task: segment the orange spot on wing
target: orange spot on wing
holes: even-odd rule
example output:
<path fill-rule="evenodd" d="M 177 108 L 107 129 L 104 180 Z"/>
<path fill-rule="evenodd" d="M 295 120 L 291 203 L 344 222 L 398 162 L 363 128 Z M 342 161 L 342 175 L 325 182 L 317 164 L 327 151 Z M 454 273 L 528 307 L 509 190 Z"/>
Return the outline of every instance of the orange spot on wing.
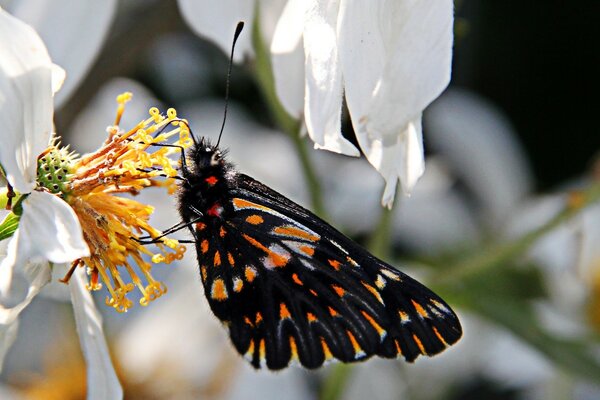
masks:
<path fill-rule="evenodd" d="M 349 256 L 347 256 L 347 260 L 352 266 L 357 267 L 360 265 L 353 259 Z"/>
<path fill-rule="evenodd" d="M 345 290 L 341 287 L 336 285 L 332 285 L 332 287 L 339 297 L 341 297 L 345 294 Z"/>
<path fill-rule="evenodd" d="M 226 233 L 226 229 L 225 231 L 224 226 L 223 228 L 221 225 L 219 234 L 221 238 L 225 237 Z"/>
<path fill-rule="evenodd" d="M 203 239 L 200 245 L 201 251 L 203 254 L 207 253 L 209 248 L 209 244 L 208 240 L 205 239 L 204 241 Z"/>
<path fill-rule="evenodd" d="M 411 301 L 417 312 L 421 317 L 425 318 L 429 317 L 428 313 L 427 312 L 420 304 L 415 301 L 411 299 Z"/>
<path fill-rule="evenodd" d="M 221 260 L 220 253 L 219 251 L 215 251 L 214 258 L 214 265 L 217 266 L 221 265 Z"/>
<path fill-rule="evenodd" d="M 403 354 L 401 348 L 401 347 L 397 339 L 394 339 L 395 347 L 396 345 L 397 355 L 401 355 Z"/>
<path fill-rule="evenodd" d="M 298 357 L 297 347 L 296 342 L 293 336 L 290 336 L 289 340 L 291 353 L 291 358 L 293 359 L 297 359 Z"/>
<path fill-rule="evenodd" d="M 338 316 L 339 314 L 336 310 L 329 306 L 328 307 L 329 312 L 332 317 Z"/>
<path fill-rule="evenodd" d="M 413 334 L 412 336 L 419 349 L 421 353 L 422 354 L 426 354 L 425 348 L 424 347 L 421 341 L 416 334 Z"/>
<path fill-rule="evenodd" d="M 410 318 L 407 313 L 403 311 L 399 311 L 399 315 L 402 323 L 405 323 L 410 321 Z"/>
<path fill-rule="evenodd" d="M 256 203 L 255 203 L 239 198 L 233 198 L 232 202 L 235 208 L 237 209 L 241 209 L 250 208 L 263 210 L 267 211 L 271 209 L 267 207 Z"/>
<path fill-rule="evenodd" d="M 310 293 L 316 297 L 318 297 L 318 293 L 312 289 L 309 289 Z"/>
<path fill-rule="evenodd" d="M 254 325 L 250 319 L 246 316 L 245 318 L 244 316 L 244 322 L 252 327 L 254 326 Z"/>
<path fill-rule="evenodd" d="M 291 315 L 285 303 L 280 303 L 280 319 L 284 319 L 291 318 Z"/>
<path fill-rule="evenodd" d="M 206 224 L 202 222 L 197 222 L 195 226 L 197 231 L 201 231 L 205 229 L 206 228 Z"/>
<path fill-rule="evenodd" d="M 272 229 L 275 234 L 303 239 L 314 242 L 319 240 L 319 237 L 304 230 L 293 226 L 279 226 Z"/>
<path fill-rule="evenodd" d="M 257 312 L 256 315 L 255 322 L 257 325 L 261 322 L 263 318 L 262 319 L 262 314 L 259 312 Z"/>
<path fill-rule="evenodd" d="M 271 263 L 276 267 L 281 267 L 286 265 L 289 259 L 279 254 L 274 252 L 255 239 L 250 236 L 246 234 L 243 234 L 243 237 L 251 244 L 257 248 L 265 252 L 268 256 Z"/>
<path fill-rule="evenodd" d="M 320 339 L 324 355 L 325 356 L 325 360 L 329 360 L 333 358 L 333 356 L 327 344 L 326 340 L 322 337 Z"/>
<path fill-rule="evenodd" d="M 365 288 L 371 292 L 378 300 L 379 302 L 383 304 L 384 303 L 379 292 L 378 292 L 376 288 L 370 285 L 363 281 L 361 281 L 361 282 Z"/>
<path fill-rule="evenodd" d="M 216 279 L 213 283 L 211 293 L 211 297 L 215 300 L 219 301 L 223 301 L 227 299 L 228 297 L 227 289 L 226 289 L 224 281 L 221 279 Z"/>
<path fill-rule="evenodd" d="M 362 348 L 360 346 L 358 342 L 354 336 L 351 331 L 347 330 L 346 332 L 350 340 L 353 347 L 354 351 L 357 356 L 364 352 Z"/>
<path fill-rule="evenodd" d="M 269 250 L 270 251 L 269 255 L 269 259 L 274 266 L 277 267 L 282 267 L 286 265 L 289 259 L 284 256 L 281 255 L 276 253 Z"/>
<path fill-rule="evenodd" d="M 264 360 L 265 358 L 266 351 L 265 350 L 265 340 L 263 337 L 260 341 L 259 348 L 259 356 L 260 360 Z"/>
<path fill-rule="evenodd" d="M 308 311 L 307 316 L 308 322 L 313 322 L 317 321 L 317 319 L 315 315 L 309 312 Z"/>
<path fill-rule="evenodd" d="M 207 267 L 205 266 L 201 266 L 201 277 L 203 282 L 205 282 L 207 278 Z"/>
<path fill-rule="evenodd" d="M 247 281 L 251 283 L 255 278 L 256 276 L 256 271 L 253 267 L 247 266 L 246 265 L 245 272 L 245 277 Z"/>
<path fill-rule="evenodd" d="M 299 285 L 303 285 L 303 282 L 301 281 L 296 273 L 295 273 L 293 274 L 292 275 L 292 279 L 295 283 Z"/>
<path fill-rule="evenodd" d="M 243 286 L 243 282 L 242 280 L 238 278 L 234 278 L 234 281 L 233 290 L 238 293 L 242 290 Z"/>
<path fill-rule="evenodd" d="M 218 180 L 215 176 L 211 176 L 205 179 L 205 180 L 210 186 L 214 186 L 218 181 Z"/>
<path fill-rule="evenodd" d="M 304 245 L 299 247 L 299 250 L 305 254 L 311 257 L 313 256 L 315 251 L 314 247 Z"/>
<path fill-rule="evenodd" d="M 252 339 L 251 338 L 248 349 L 246 352 L 247 355 L 251 356 L 254 352 L 254 340 Z"/>
<path fill-rule="evenodd" d="M 235 262 L 233 255 L 229 252 L 228 251 L 227 255 L 230 266 L 234 266 Z"/>
<path fill-rule="evenodd" d="M 364 311 L 360 310 L 362 314 L 373 327 L 382 338 L 386 333 L 386 331 L 376 322 L 374 318 Z"/>
<path fill-rule="evenodd" d="M 246 221 L 251 224 L 256 225 L 260 224 L 264 222 L 264 219 L 259 215 L 253 214 L 255 215 L 251 215 L 246 218 Z"/>
<path fill-rule="evenodd" d="M 336 270 L 339 271 L 341 265 L 339 261 L 331 259 L 328 259 L 329 264 Z"/>
<path fill-rule="evenodd" d="M 441 334 L 439 332 L 436 327 L 433 327 L 433 329 L 434 333 L 439 340 L 446 346 L 448 346 L 447 342 L 445 340 Z"/>

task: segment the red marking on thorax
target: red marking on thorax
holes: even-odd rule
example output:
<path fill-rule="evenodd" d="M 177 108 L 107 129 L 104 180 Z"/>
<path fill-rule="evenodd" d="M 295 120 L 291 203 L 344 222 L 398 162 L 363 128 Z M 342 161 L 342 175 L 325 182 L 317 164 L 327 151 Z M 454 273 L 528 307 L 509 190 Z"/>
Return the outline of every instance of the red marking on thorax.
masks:
<path fill-rule="evenodd" d="M 223 208 L 218 202 L 214 204 L 213 204 L 209 210 L 207 212 L 208 215 L 216 217 L 220 217 L 222 212 L 223 212 Z"/>
<path fill-rule="evenodd" d="M 210 186 L 214 186 L 218 181 L 218 180 L 215 176 L 211 176 L 205 179 L 205 180 Z"/>

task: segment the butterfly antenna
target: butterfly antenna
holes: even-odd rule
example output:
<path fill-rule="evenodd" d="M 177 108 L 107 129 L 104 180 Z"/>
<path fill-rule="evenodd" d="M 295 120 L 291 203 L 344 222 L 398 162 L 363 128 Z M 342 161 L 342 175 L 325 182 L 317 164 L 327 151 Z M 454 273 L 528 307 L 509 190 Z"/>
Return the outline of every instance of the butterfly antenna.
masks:
<path fill-rule="evenodd" d="M 234 51 L 237 40 L 241 33 L 245 22 L 241 21 L 237 24 L 232 44 L 229 62 L 226 82 L 225 99 L 225 103 L 223 119 L 222 124 L 218 138 L 216 146 L 218 147 L 222 136 L 226 120 L 228 107 L 230 82 L 233 60 Z"/>

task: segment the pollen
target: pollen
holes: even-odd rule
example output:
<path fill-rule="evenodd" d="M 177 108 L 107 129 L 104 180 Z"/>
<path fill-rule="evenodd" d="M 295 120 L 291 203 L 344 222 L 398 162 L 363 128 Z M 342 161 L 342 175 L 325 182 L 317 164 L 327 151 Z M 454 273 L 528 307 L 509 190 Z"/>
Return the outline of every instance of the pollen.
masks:
<path fill-rule="evenodd" d="M 71 206 L 78 218 L 91 255 L 74 262 L 71 269 L 63 281 L 67 283 L 75 268 L 86 266 L 89 277 L 88 290 L 99 290 L 104 286 L 108 292 L 105 303 L 121 313 L 126 311 L 134 304 L 130 298 L 131 292 L 137 289 L 140 305 L 144 306 L 166 293 L 167 289 L 163 283 L 155 280 L 151 274 L 152 264 L 169 264 L 182 258 L 186 248 L 175 240 L 163 237 L 160 231 L 149 225 L 149 219 L 155 209 L 130 197 L 147 188 L 154 187 L 164 188 L 168 193 L 175 193 L 177 169 L 181 148 L 188 148 L 192 143 L 188 126 L 179 119 L 174 109 L 170 109 L 165 117 L 155 108 L 150 109 L 149 117 L 126 131 L 119 126 L 126 102 L 131 99 L 131 93 L 124 93 L 117 98 L 118 108 L 114 124 L 107 128 L 108 137 L 98 150 L 80 157 L 54 143 L 38 158 L 38 185 L 59 196 Z M 136 239 L 141 237 L 153 243 L 157 250 L 151 251 L 148 246 Z"/>

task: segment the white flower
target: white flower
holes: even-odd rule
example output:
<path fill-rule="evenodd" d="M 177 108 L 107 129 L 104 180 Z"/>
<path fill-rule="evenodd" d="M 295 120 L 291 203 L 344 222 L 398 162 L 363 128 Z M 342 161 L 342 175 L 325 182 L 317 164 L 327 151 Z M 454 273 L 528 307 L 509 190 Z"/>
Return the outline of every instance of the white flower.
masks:
<path fill-rule="evenodd" d="M 50 279 L 50 263 L 65 263 L 89 255 L 89 249 L 83 237 L 79 220 L 71 207 L 58 197 L 45 191 L 35 191 L 39 156 L 49 145 L 51 139 L 53 112 L 53 95 L 63 82 L 64 71 L 52 63 L 44 44 L 32 28 L 0 9 L 0 124 L 4 127 L 0 133 L 0 162 L 5 172 L 7 180 L 20 195 L 28 195 L 22 202 L 22 212 L 18 228 L 6 244 L 6 252 L 0 255 L 0 348 L 2 357 L 15 336 L 17 316 L 27 306 L 39 291 Z M 88 398 L 122 398 L 122 391 L 110 362 L 98 316 L 89 293 L 85 293 L 78 272 L 71 287 L 73 307 L 85 358 L 88 362 Z M 17 286 L 25 286 L 26 290 L 19 292 Z"/>
<path fill-rule="evenodd" d="M 365 2 L 341 0 L 287 0 L 271 37 L 268 23 L 282 6 L 282 1 L 259 1 L 260 8 L 247 1 L 230 1 L 217 7 L 206 1 L 179 0 L 183 15 L 197 32 L 215 41 L 228 52 L 234 25 L 239 19 L 251 23 L 256 9 L 260 9 L 262 33 L 270 44 L 276 91 L 285 109 L 296 118 L 303 117 L 309 135 L 315 143 L 315 147 L 358 157 L 359 150 L 341 135 L 341 113 L 344 94 L 360 149 L 387 182 L 381 203 L 391 207 L 398 179 L 404 192 L 409 193 L 424 170 L 421 118 L 422 111 L 447 87 L 450 77 L 453 19 L 453 2 L 449 0 L 382 0 Z M 249 53 L 246 39 L 240 46 L 240 54 Z"/>

